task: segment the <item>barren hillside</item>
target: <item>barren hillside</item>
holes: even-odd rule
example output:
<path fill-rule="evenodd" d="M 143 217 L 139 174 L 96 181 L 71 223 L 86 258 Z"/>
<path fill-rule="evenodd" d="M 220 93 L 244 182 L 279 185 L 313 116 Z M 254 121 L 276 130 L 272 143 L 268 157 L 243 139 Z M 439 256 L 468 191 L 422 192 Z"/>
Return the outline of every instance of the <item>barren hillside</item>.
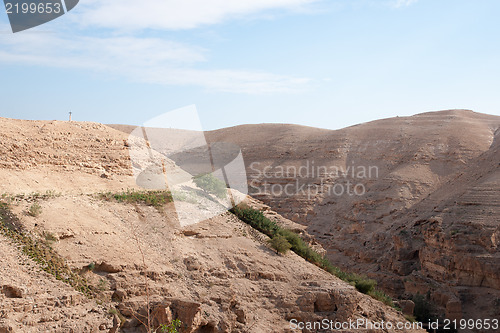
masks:
<path fill-rule="evenodd" d="M 290 320 L 307 321 L 332 320 L 340 323 L 358 319 L 374 322 L 409 323 L 400 312 L 358 291 L 352 286 L 290 252 L 281 256 L 269 247 L 266 237 L 228 212 L 191 226 L 181 228 L 172 202 L 120 201 L 113 194 L 129 190 L 128 195 L 135 194 L 126 134 L 99 124 L 71 122 L 46 122 L 0 119 L 1 154 L 0 185 L 2 193 L 0 247 L 2 251 L 0 281 L 0 332 L 143 332 L 148 313 L 154 328 L 178 318 L 182 323 L 181 332 L 290 332 Z M 264 208 L 268 217 L 294 229 L 302 229 L 257 201 L 248 199 L 249 206 Z M 185 210 L 194 214 L 207 209 L 205 202 L 184 202 Z M 412 332 L 417 330 L 393 328 L 384 332 Z"/>
<path fill-rule="evenodd" d="M 477 318 L 498 316 L 498 301 L 500 297 L 498 240 L 500 207 L 498 203 L 499 179 L 498 149 L 500 117 L 477 113 L 467 110 L 449 110 L 381 120 L 332 131 L 289 125 L 248 125 L 208 132 L 206 137 L 212 142 L 224 141 L 236 143 L 243 149 L 252 195 L 264 201 L 281 214 L 304 225 L 323 244 L 333 262 L 345 268 L 369 274 L 395 296 L 408 298 L 417 293 L 423 294 L 430 293 L 433 302 L 451 318 Z M 299 190 L 286 193 L 272 190 L 283 188 L 288 184 L 299 184 L 291 187 Z M 354 193 L 352 185 L 358 185 L 358 193 Z M 361 172 L 372 167 L 371 174 Z M 331 170 L 340 170 L 340 174 L 333 174 Z M 350 195 L 346 188 L 351 183 Z"/>

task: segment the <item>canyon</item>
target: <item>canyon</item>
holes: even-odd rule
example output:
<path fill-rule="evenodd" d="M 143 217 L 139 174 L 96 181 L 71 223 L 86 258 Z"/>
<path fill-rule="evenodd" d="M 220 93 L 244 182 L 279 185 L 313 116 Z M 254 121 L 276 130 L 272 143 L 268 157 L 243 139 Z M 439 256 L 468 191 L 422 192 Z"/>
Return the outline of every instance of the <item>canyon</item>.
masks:
<path fill-rule="evenodd" d="M 187 226 L 180 224 L 174 203 L 170 201 L 152 203 L 142 198 L 162 199 L 168 192 L 145 192 L 137 186 L 129 149 L 131 144 L 128 134 L 102 124 L 83 122 L 17 120 L 2 118 L 0 122 L 0 181 L 2 194 L 0 212 L 0 266 L 0 332 L 153 332 L 180 320 L 180 332 L 293 332 L 290 322 L 317 322 L 324 320 L 340 323 L 359 320 L 371 323 L 389 322 L 410 325 L 404 328 L 385 328 L 385 332 L 424 332 L 406 319 L 402 312 L 358 291 L 355 287 L 291 252 L 280 254 L 270 247 L 267 236 L 254 229 L 227 211 Z M 244 205 L 263 212 L 267 218 L 298 233 L 320 250 L 320 246 L 304 226 L 284 217 L 271 207 L 254 198 L 247 197 Z M 214 197 L 202 200 L 182 202 L 184 213 L 195 215 L 209 210 Z M 138 199 L 134 201 L 119 201 L 120 197 Z M 370 332 L 370 328 L 355 331 Z M 165 167 L 174 167 L 173 161 Z M 353 331 L 348 328 L 339 331 Z"/>

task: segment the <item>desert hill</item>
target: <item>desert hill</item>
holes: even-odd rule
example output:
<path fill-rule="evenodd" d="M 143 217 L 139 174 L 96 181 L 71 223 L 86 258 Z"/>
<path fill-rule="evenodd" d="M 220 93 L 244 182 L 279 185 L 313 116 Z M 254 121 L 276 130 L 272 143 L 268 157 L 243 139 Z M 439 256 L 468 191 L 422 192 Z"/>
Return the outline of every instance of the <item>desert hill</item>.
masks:
<path fill-rule="evenodd" d="M 117 131 L 111 130 L 105 125 L 94 123 L 54 121 L 35 121 L 0 118 L 0 153 L 2 157 L 0 164 L 0 178 L 3 192 L 22 193 L 51 190 L 68 192 L 75 191 L 82 192 L 109 189 L 118 189 L 134 185 L 131 175 L 129 154 L 126 146 L 127 135 Z M 114 182 L 106 181 L 108 176 L 114 178 Z"/>
<path fill-rule="evenodd" d="M 368 273 L 396 297 L 410 297 L 416 293 L 432 295 L 432 301 L 451 317 L 476 318 L 498 315 L 499 283 L 499 263 L 498 240 L 500 207 L 498 203 L 499 185 L 499 156 L 498 152 L 500 117 L 477 113 L 469 110 L 449 110 L 374 121 L 335 131 L 329 131 L 291 125 L 248 125 L 208 132 L 207 137 L 211 142 L 224 141 L 233 142 L 242 148 L 253 196 L 264 201 L 281 214 L 306 226 L 309 233 L 314 234 L 327 250 L 330 260 L 345 268 Z M 318 166 L 334 167 L 341 170 L 375 167 L 377 171 L 367 176 L 349 173 L 345 177 L 331 174 L 323 169 L 314 173 Z M 273 187 L 297 182 L 312 186 L 308 193 L 268 193 Z M 337 184 L 346 186 L 347 181 L 366 189 L 362 196 L 330 191 Z M 309 167 L 307 176 L 294 174 L 299 167 L 313 164 L 317 167 Z M 287 168 L 292 173 L 288 176 L 282 171 Z"/>
<path fill-rule="evenodd" d="M 269 247 L 266 236 L 256 231 L 230 213 L 221 214 L 194 225 L 181 227 L 172 202 L 147 201 L 148 195 L 139 193 L 133 178 L 127 134 L 100 124 L 75 122 L 17 120 L 0 118 L 0 150 L 2 157 L 0 172 L 2 200 L 0 210 L 0 266 L 0 332 L 141 332 L 148 313 L 155 329 L 176 319 L 182 320 L 182 332 L 290 332 L 289 320 L 312 321 L 326 319 L 342 322 L 359 319 L 377 322 L 409 323 L 400 312 L 358 291 L 352 286 L 290 252 L 281 256 Z M 281 224 L 300 230 L 304 229 L 256 200 L 248 198 L 247 205 L 265 210 L 265 215 Z M 186 212 L 196 214 L 207 209 L 208 202 L 187 201 L 183 203 Z M 416 332 L 420 330 L 393 328 L 385 332 Z M 121 203 L 116 193 L 128 199 Z"/>

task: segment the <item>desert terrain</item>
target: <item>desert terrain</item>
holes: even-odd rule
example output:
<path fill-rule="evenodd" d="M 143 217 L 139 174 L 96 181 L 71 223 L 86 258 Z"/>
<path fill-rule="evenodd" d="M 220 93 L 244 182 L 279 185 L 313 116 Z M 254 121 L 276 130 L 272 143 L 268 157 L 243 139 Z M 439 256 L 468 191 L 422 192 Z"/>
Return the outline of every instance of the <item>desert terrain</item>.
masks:
<path fill-rule="evenodd" d="M 461 319 L 486 319 L 500 317 L 500 254 L 498 250 L 500 233 L 499 216 L 500 179 L 499 168 L 500 117 L 464 110 L 446 110 L 380 120 L 333 131 L 294 125 L 278 124 L 246 125 L 206 132 L 208 143 L 229 142 L 241 148 L 245 161 L 250 195 L 264 202 L 281 215 L 302 225 L 322 245 L 331 261 L 344 269 L 368 275 L 394 298 L 410 300 L 423 295 L 440 318 Z M 130 127 L 113 125 L 117 129 L 130 133 Z"/>
<path fill-rule="evenodd" d="M 136 185 L 133 175 L 128 134 L 105 125 L 85 122 L 33 121 L 0 118 L 0 185 L 2 194 L 0 240 L 0 332 L 161 332 L 178 319 L 178 332 L 265 332 L 322 331 L 315 329 L 292 330 L 289 321 L 316 322 L 325 319 L 340 323 L 361 320 L 371 323 L 390 322 L 412 324 L 399 308 L 389 306 L 359 291 L 353 286 L 290 251 L 280 254 L 269 245 L 268 238 L 228 211 L 195 224 L 181 226 L 174 205 L 164 192 L 155 192 L 149 196 Z M 315 237 L 326 245 L 330 255 L 335 258 L 332 245 L 321 237 L 321 228 L 307 225 L 310 219 L 281 210 L 295 222 L 279 214 L 280 208 L 270 201 L 264 203 L 257 198 L 247 197 L 244 202 L 247 207 L 259 211 L 276 224 L 299 233 L 313 247 L 324 252 Z M 184 212 L 195 214 L 209 209 L 209 200 L 183 202 Z M 383 332 L 424 332 L 419 329 L 384 328 Z M 338 332 L 372 332 L 373 329 L 351 329 L 347 327 Z M 249 162 L 254 157 L 248 147 L 242 146 Z M 287 132 L 300 138 L 302 131 L 294 133 L 287 128 Z M 225 132 L 208 133 L 209 139 Z M 226 134 L 237 133 L 239 129 L 228 129 Z M 283 200 L 283 208 L 291 202 Z"/>
<path fill-rule="evenodd" d="M 374 121 L 335 131 L 323 130 L 292 125 L 250 125 L 213 131 L 206 134 L 209 141 L 228 141 L 241 146 L 246 162 L 251 194 L 285 217 L 303 225 L 323 246 L 332 262 L 346 269 L 362 272 L 373 278 L 393 297 L 411 299 L 415 294 L 425 295 L 447 318 L 498 318 L 500 314 L 500 254 L 499 250 L 500 180 L 500 117 L 487 115 L 467 110 L 449 110 Z M 338 176 L 329 173 L 285 176 L 282 169 L 292 166 L 292 171 L 313 163 L 317 166 L 335 167 L 345 171 L 351 166 L 356 172 Z M 313 186 L 310 191 L 289 194 L 269 192 L 274 184 L 296 183 L 297 177 L 301 183 L 312 185 L 324 184 L 329 186 Z M 346 184 L 347 180 L 362 185 L 363 195 L 326 191 L 336 184 Z M 357 174 L 361 167 L 376 167 L 371 174 Z"/>

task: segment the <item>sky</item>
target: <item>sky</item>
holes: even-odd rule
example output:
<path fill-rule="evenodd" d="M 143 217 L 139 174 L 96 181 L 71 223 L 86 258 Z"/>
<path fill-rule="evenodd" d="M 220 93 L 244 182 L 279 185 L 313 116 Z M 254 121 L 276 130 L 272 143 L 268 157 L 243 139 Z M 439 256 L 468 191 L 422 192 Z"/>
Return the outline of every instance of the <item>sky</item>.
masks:
<path fill-rule="evenodd" d="M 74 120 L 140 125 L 164 113 L 195 104 L 204 130 L 251 123 L 289 123 L 334 129 L 382 118 L 411 115 L 424 112 L 459 108 L 500 115 L 500 22 L 497 17 L 500 10 L 499 0 L 235 0 L 82 0 L 73 10 L 55 20 L 29 30 L 12 34 L 6 12 L 0 12 L 0 116 L 23 119 L 66 120 L 70 110 Z"/>

